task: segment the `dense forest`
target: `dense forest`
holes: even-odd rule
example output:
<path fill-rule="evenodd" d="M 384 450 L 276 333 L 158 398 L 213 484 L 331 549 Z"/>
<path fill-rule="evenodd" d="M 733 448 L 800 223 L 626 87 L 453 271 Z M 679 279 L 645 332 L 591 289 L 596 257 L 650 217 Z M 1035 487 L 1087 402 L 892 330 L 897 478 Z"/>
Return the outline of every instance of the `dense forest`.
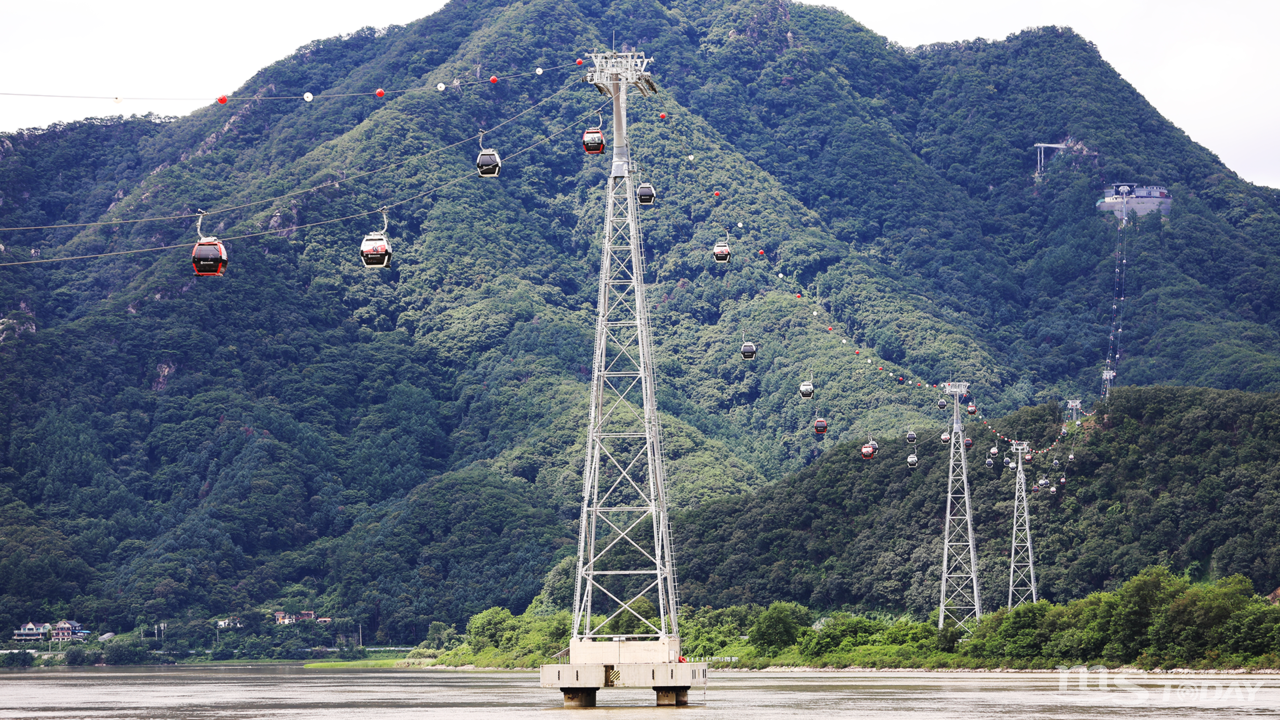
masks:
<path fill-rule="evenodd" d="M 1043 595 L 1060 604 L 1117 585 L 1154 562 L 1203 581 L 1244 574 L 1260 593 L 1279 583 L 1268 405 L 1280 389 L 1280 192 L 1248 184 L 1158 114 L 1083 38 L 1066 28 L 1033 29 L 1008 37 L 903 49 L 835 10 L 772 0 L 454 2 L 417 23 L 315 41 L 253 76 L 231 99 L 180 118 L 104 118 L 0 135 L 0 227 L 69 226 L 0 232 L 0 264 L 193 243 L 195 210 L 210 210 L 202 231 L 230 239 L 226 277 L 192 278 L 185 248 L 0 269 L 0 624 L 73 618 L 101 631 L 207 623 L 213 617 L 311 609 L 363 630 L 366 643 L 422 643 L 436 623 L 458 627 L 493 605 L 523 611 L 575 549 L 606 160 L 584 155 L 576 138 L 601 102 L 573 60 L 616 39 L 651 54 L 660 95 L 631 99 L 630 141 L 638 175 L 659 187 L 659 203 L 642 214 L 657 375 L 683 598 L 700 606 L 799 601 L 818 609 L 928 612 L 938 559 L 940 445 L 921 444 L 915 473 L 902 463 L 901 433 L 940 425 L 931 383 L 963 377 L 995 426 L 1049 440 L 1063 395 L 1096 398 L 1110 327 L 1115 242 L 1123 231 L 1129 254 L 1122 385 L 1209 387 L 1124 389 L 1081 428 L 1066 490 L 1036 507 Z M 1008 474 L 975 472 L 984 583 L 998 596 Z M 1174 210 L 1120 227 L 1092 206 L 1110 181 L 1168 185 Z M 404 201 L 390 212 L 394 267 L 377 273 L 358 266 L 358 239 L 381 225 L 376 208 Z M 474 134 L 507 158 L 499 181 L 473 177 Z M 1033 142 L 1070 142 L 1036 179 Z M 708 249 L 729 230 L 734 261 L 717 266 Z M 852 449 L 873 433 L 886 450 L 867 464 Z M 817 401 L 800 400 L 795 385 L 813 373 Z M 735 352 L 745 335 L 762 348 L 749 364 Z M 833 426 L 822 438 L 809 429 L 816 412 Z M 266 99 L 314 92 L 313 103 Z"/>

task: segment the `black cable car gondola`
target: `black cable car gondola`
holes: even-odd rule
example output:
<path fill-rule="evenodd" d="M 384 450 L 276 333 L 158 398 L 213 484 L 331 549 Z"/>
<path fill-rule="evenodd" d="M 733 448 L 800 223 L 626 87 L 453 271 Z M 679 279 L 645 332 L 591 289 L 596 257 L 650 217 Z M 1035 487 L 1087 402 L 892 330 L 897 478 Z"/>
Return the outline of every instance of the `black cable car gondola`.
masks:
<path fill-rule="evenodd" d="M 1011 467 L 1013 466 L 1013 462 L 1010 458 L 1006 457 L 1004 458 L 1003 459 L 1003 463 L 1005 467 Z"/>
<path fill-rule="evenodd" d="M 868 445 L 870 445 L 873 449 L 874 450 L 878 451 L 878 443 L 875 442 L 873 438 L 869 440 Z"/>
<path fill-rule="evenodd" d="M 656 191 L 653 185 L 645 181 L 639 185 L 636 191 L 636 199 L 640 205 L 650 206 L 655 204 L 656 198 Z"/>
<path fill-rule="evenodd" d="M 937 407 L 940 409 L 945 409 L 947 406 L 947 400 L 940 398 L 937 402 Z"/>
<path fill-rule="evenodd" d="M 816 434 L 825 434 L 828 429 L 828 424 L 826 420 L 822 418 L 817 418 L 814 423 L 814 429 Z"/>
<path fill-rule="evenodd" d="M 1059 467 L 1060 465 L 1060 461 L 1055 458 L 1052 463 L 1052 465 L 1055 469 Z"/>
<path fill-rule="evenodd" d="M 910 454 L 907 459 L 908 466 L 912 468 L 917 467 L 918 463 L 918 457 L 914 454 Z"/>
<path fill-rule="evenodd" d="M 215 237 L 203 237 L 201 230 L 201 224 L 204 215 L 204 211 L 198 211 L 197 232 L 199 240 L 193 248 L 191 257 L 194 274 L 198 276 L 223 276 L 228 263 L 228 257 L 225 246 Z"/>
<path fill-rule="evenodd" d="M 391 246 L 386 233 L 388 225 L 387 208 L 380 208 L 384 221 L 384 226 L 381 231 L 369 233 L 363 238 L 360 249 L 360 256 L 365 267 L 376 268 L 386 268 L 390 266 L 392 254 Z"/>
<path fill-rule="evenodd" d="M 915 442 L 917 438 L 916 434 L 912 431 L 909 431 L 906 436 L 906 442 L 910 444 Z"/>
<path fill-rule="evenodd" d="M 597 113 L 600 118 L 600 122 L 596 128 L 589 128 L 584 131 L 582 138 L 583 149 L 588 154 L 602 154 L 605 149 L 606 143 L 604 134 L 602 130 L 603 122 L 602 114 Z"/>
<path fill-rule="evenodd" d="M 478 172 L 481 177 L 491 177 L 495 178 L 499 176 L 502 168 L 502 163 L 499 155 L 496 150 L 490 149 L 486 149 L 483 144 L 483 131 L 481 131 L 479 139 L 481 150 L 476 160 L 476 165 Z"/>
<path fill-rule="evenodd" d="M 993 468 L 995 463 L 993 459 L 989 458 L 985 461 L 986 467 L 991 468 Z"/>
<path fill-rule="evenodd" d="M 814 394 L 814 386 L 812 382 L 812 372 L 810 379 L 801 383 L 800 386 L 799 391 L 802 398 L 812 398 Z"/>

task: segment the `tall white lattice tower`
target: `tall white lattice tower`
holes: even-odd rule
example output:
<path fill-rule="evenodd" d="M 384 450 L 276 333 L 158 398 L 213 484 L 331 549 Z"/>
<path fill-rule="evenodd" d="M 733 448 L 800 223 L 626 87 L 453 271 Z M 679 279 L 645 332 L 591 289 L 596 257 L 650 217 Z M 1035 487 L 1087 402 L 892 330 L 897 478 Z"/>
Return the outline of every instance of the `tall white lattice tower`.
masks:
<path fill-rule="evenodd" d="M 981 616 L 981 604 L 969 487 L 967 480 L 967 459 L 961 410 L 961 398 L 967 394 L 968 382 L 949 382 L 942 385 L 943 392 L 951 396 L 953 413 L 948 471 L 948 488 L 944 536 L 939 625 L 942 630 L 948 617 L 965 631 L 973 630 Z"/>
<path fill-rule="evenodd" d="M 1023 461 L 1029 450 L 1029 443 L 1015 440 L 1012 444 L 1012 450 L 1016 455 L 1015 499 L 1013 523 L 1012 542 L 1010 557 L 1009 607 L 1013 608 L 1025 602 L 1036 602 L 1038 599 L 1035 575 L 1033 546 L 1031 533 L 1025 473 Z"/>
<path fill-rule="evenodd" d="M 639 52 L 589 54 L 594 66 L 584 79 L 613 100 L 613 158 L 607 186 L 590 409 L 580 525 L 577 571 L 568 664 L 542 666 L 542 686 L 562 688 L 566 706 L 594 706 L 596 690 L 603 687 L 653 687 L 659 705 L 687 704 L 688 687 L 706 683 L 706 664 L 680 662 L 680 643 L 663 459 L 653 375 L 652 348 L 645 296 L 643 259 L 627 139 L 626 94 L 633 87 L 645 95 L 657 90 L 646 69 L 651 60 Z"/>

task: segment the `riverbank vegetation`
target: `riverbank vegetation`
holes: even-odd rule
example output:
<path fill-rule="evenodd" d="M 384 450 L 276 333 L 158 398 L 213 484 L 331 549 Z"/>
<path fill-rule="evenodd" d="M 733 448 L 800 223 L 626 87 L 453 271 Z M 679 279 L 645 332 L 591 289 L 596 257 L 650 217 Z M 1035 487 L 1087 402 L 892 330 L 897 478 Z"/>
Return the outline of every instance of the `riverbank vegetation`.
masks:
<path fill-rule="evenodd" d="M 817 612 L 798 603 L 779 601 L 768 606 L 740 605 L 723 608 L 686 608 L 679 619 L 684 656 L 722 667 L 759 669 L 778 666 L 900 668 L 982 668 L 1049 669 L 1062 665 L 1133 665 L 1146 669 L 1280 668 L 1280 607 L 1254 593 L 1248 580 L 1239 575 L 1198 584 L 1159 565 L 1144 570 L 1113 592 L 1099 592 L 1061 605 L 1045 601 L 989 611 L 967 636 L 951 625 L 939 632 L 935 615 L 924 622 L 905 615 Z M 492 608 L 471 618 L 465 642 L 449 652 L 415 651 L 423 666 L 532 668 L 553 661 L 552 656 L 567 646 L 570 619 L 568 611 L 550 612 L 536 604 L 519 617 L 502 608 Z"/>

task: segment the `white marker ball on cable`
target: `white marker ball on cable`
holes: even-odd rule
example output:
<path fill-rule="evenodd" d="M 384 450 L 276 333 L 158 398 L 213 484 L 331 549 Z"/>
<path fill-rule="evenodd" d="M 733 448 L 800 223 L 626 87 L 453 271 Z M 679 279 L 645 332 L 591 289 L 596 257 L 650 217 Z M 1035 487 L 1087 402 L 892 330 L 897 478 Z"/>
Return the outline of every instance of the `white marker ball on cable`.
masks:
<path fill-rule="evenodd" d="M 842 344 L 847 344 L 847 339 L 842 339 Z"/>
<path fill-rule="evenodd" d="M 743 223 L 742 222 L 738 222 L 737 225 L 738 228 L 742 228 L 743 227 Z"/>
<path fill-rule="evenodd" d="M 688 158 L 689 161 L 693 161 L 694 160 L 694 156 L 693 155 L 689 155 Z"/>
<path fill-rule="evenodd" d="M 303 96 L 304 102 L 311 102 L 314 97 L 312 93 L 306 92 Z"/>
<path fill-rule="evenodd" d="M 813 311 L 813 316 L 817 316 L 817 311 Z"/>
<path fill-rule="evenodd" d="M 779 273 L 778 276 L 779 279 L 781 279 L 785 276 L 781 273 Z"/>
<path fill-rule="evenodd" d="M 540 67 L 539 67 L 535 69 L 535 73 L 538 75 L 542 75 L 544 70 Z"/>
<path fill-rule="evenodd" d="M 120 104 L 123 102 L 123 98 L 119 97 L 115 97 L 113 101 L 116 104 Z"/>
<path fill-rule="evenodd" d="M 437 87 L 437 90 L 442 92 L 446 89 L 444 88 L 446 87 L 444 83 L 438 83 L 436 87 Z"/>

